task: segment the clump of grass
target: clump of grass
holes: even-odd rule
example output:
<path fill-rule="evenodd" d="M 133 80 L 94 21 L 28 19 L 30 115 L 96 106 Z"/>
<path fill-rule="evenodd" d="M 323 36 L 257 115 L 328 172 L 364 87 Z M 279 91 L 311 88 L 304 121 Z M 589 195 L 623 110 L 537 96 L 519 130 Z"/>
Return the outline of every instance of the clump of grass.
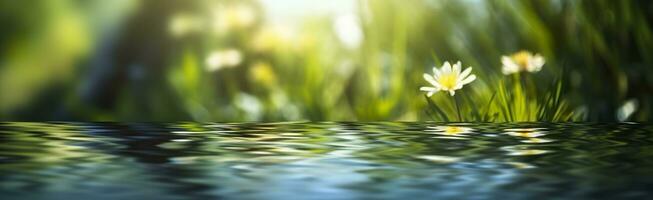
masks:
<path fill-rule="evenodd" d="M 435 121 L 486 122 L 504 122 L 555 121 L 569 121 L 580 120 L 582 115 L 576 114 L 570 107 L 568 102 L 563 97 L 563 79 L 555 79 L 541 94 L 537 84 L 532 79 L 533 74 L 540 71 L 545 61 L 541 55 L 531 53 L 527 51 L 521 51 L 509 56 L 502 56 L 502 73 L 506 75 L 490 83 L 481 93 L 473 93 L 473 91 L 465 91 L 455 94 L 461 94 L 462 98 L 454 97 L 452 92 L 452 102 L 445 102 L 441 100 L 437 102 L 429 98 L 433 93 L 442 90 L 438 82 L 441 80 L 435 80 L 425 73 L 424 77 L 427 81 L 435 86 L 435 88 L 423 87 L 419 89 L 427 93 L 426 98 L 428 106 L 427 113 Z M 442 77 L 440 70 L 433 69 L 436 73 L 435 78 Z M 460 104 L 464 105 L 462 112 Z"/>
<path fill-rule="evenodd" d="M 498 115 L 502 121 L 508 122 L 525 121 L 573 121 L 574 111 L 570 109 L 567 101 L 562 98 L 563 90 L 563 80 L 556 80 L 543 95 L 538 95 L 536 90 L 527 90 L 522 81 L 512 85 L 508 84 L 504 81 L 500 81 L 497 92 L 498 100 L 496 104 L 500 108 Z"/>
<path fill-rule="evenodd" d="M 567 100 L 563 99 L 563 80 L 555 80 L 548 88 L 543 95 L 536 95 L 536 92 L 526 90 L 523 84 L 519 82 L 512 84 L 504 80 L 499 80 L 495 86 L 496 90 L 489 95 L 462 95 L 462 98 L 456 99 L 460 104 L 465 105 L 462 113 L 446 107 L 451 107 L 451 103 L 438 103 L 429 97 L 425 96 L 428 107 L 425 112 L 432 120 L 448 122 L 452 121 L 471 122 L 520 122 L 539 121 L 550 122 L 573 121 L 582 120 L 581 115 L 575 112 L 570 106 Z M 455 118 L 459 114 L 463 116 L 460 118 Z"/>

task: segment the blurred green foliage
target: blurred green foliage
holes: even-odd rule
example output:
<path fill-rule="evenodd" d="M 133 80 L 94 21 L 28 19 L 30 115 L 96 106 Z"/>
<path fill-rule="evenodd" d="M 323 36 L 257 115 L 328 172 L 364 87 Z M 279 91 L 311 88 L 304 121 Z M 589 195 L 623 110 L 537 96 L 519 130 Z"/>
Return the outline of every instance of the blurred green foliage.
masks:
<path fill-rule="evenodd" d="M 320 2 L 297 8 L 298 1 L 184 1 L 180 0 L 54 1 L 15 1 L 1 0 L 0 5 L 0 44 L 0 120 L 120 120 L 143 121 L 187 120 L 202 121 L 369 120 L 419 120 L 456 121 L 456 109 L 450 96 L 439 92 L 426 101 L 418 88 L 427 84 L 421 76 L 445 61 L 462 61 L 463 66 L 472 66 L 478 79 L 458 92 L 462 121 L 607 121 L 624 120 L 649 121 L 653 112 L 653 57 L 648 47 L 653 47 L 653 1 L 576 0 L 524 1 L 511 0 L 477 1 L 440 0 L 407 2 L 386 0 L 337 1 L 341 7 L 327 12 L 313 12 Z M 500 57 L 521 50 L 541 53 L 547 60 L 541 72 L 519 75 L 528 79 L 528 84 L 516 84 L 517 77 L 502 75 Z M 279 18 L 271 9 L 270 4 L 287 4 L 288 12 L 303 13 Z"/>

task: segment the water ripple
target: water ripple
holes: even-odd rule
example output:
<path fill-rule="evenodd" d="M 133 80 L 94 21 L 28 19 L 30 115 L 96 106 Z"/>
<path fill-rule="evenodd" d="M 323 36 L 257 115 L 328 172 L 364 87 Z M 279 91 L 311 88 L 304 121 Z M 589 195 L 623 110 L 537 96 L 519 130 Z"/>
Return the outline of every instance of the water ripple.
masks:
<path fill-rule="evenodd" d="M 495 124 L 384 122 L 358 123 L 345 122 L 233 123 L 151 123 L 1 122 L 0 127 L 0 195 L 23 199 L 27 198 L 94 199 L 98 198 L 139 199 L 155 197 L 159 199 L 198 198 L 236 198 L 255 199 L 266 198 L 387 199 L 402 198 L 431 199 L 435 198 L 522 199 L 537 197 L 583 199 L 650 198 L 653 193 L 646 186 L 653 185 L 653 127 L 645 124 L 561 124 L 539 123 Z"/>

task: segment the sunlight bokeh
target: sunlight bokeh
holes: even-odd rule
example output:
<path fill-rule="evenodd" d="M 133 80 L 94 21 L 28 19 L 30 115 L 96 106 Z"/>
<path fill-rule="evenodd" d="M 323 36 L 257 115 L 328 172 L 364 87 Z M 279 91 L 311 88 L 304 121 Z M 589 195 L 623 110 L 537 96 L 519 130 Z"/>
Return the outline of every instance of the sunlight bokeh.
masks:
<path fill-rule="evenodd" d="M 172 121 L 177 120 L 210 121 L 284 121 L 291 120 L 372 121 L 385 120 L 487 121 L 651 121 L 653 112 L 653 57 L 649 47 L 653 46 L 653 4 L 645 1 L 575 0 L 570 1 L 502 0 L 494 1 L 422 0 L 409 3 L 386 0 L 331 1 L 305 0 L 170 0 L 166 1 L 148 0 L 84 1 L 63 0 L 30 2 L 0 2 L 0 25 L 4 30 L 0 35 L 0 119 L 9 120 Z M 459 61 L 474 68 L 475 81 L 456 92 L 456 97 L 440 92 L 425 99 L 423 74 L 447 61 Z"/>

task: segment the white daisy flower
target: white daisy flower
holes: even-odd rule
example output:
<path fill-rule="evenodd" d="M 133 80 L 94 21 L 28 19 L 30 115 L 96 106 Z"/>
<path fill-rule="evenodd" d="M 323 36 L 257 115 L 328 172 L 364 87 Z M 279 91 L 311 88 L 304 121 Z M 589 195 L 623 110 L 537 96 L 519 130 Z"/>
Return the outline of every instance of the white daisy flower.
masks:
<path fill-rule="evenodd" d="M 515 145 L 513 146 L 507 146 L 499 148 L 501 149 L 508 152 L 507 155 L 516 156 L 522 156 L 537 155 L 552 152 L 548 150 L 532 149 L 531 150 L 531 146 L 523 145 Z"/>
<path fill-rule="evenodd" d="M 547 132 L 542 130 L 543 129 L 535 128 L 516 128 L 514 129 L 507 129 L 503 130 L 506 131 L 505 134 L 518 137 L 532 138 L 544 136 L 548 133 Z"/>
<path fill-rule="evenodd" d="M 243 59 L 243 55 L 239 50 L 235 49 L 227 49 L 223 50 L 215 51 L 209 53 L 205 61 L 206 63 L 206 69 L 211 72 L 224 68 L 237 66 L 241 63 Z"/>
<path fill-rule="evenodd" d="M 419 156 L 415 156 L 415 157 L 429 161 L 435 162 L 438 163 L 452 163 L 461 160 L 461 158 L 457 157 L 442 156 L 436 155 L 423 155 Z"/>
<path fill-rule="evenodd" d="M 553 142 L 553 140 L 537 138 L 530 138 L 526 140 L 521 140 L 521 142 L 526 143 L 544 143 Z"/>
<path fill-rule="evenodd" d="M 532 54 L 531 52 L 522 50 L 509 56 L 502 56 L 501 61 L 503 65 L 502 68 L 502 72 L 506 75 L 523 71 L 532 72 L 536 72 L 540 71 L 545 62 L 545 60 L 541 55 L 537 54 Z"/>
<path fill-rule="evenodd" d="M 473 128 L 458 126 L 434 126 L 436 127 L 429 126 L 427 130 L 428 131 L 432 132 L 435 134 L 449 136 L 463 136 L 467 134 L 475 132 Z"/>
<path fill-rule="evenodd" d="M 435 66 L 433 69 L 434 74 L 432 75 L 425 73 L 423 76 L 426 81 L 430 83 L 434 87 L 420 87 L 420 90 L 427 92 L 427 96 L 432 96 L 436 92 L 441 91 L 448 91 L 451 96 L 455 95 L 455 90 L 461 89 L 464 85 L 469 83 L 475 80 L 476 76 L 471 73 L 472 67 L 467 68 L 461 72 L 461 62 L 459 61 L 452 67 L 449 62 L 445 62 L 442 67 L 438 70 Z"/>

